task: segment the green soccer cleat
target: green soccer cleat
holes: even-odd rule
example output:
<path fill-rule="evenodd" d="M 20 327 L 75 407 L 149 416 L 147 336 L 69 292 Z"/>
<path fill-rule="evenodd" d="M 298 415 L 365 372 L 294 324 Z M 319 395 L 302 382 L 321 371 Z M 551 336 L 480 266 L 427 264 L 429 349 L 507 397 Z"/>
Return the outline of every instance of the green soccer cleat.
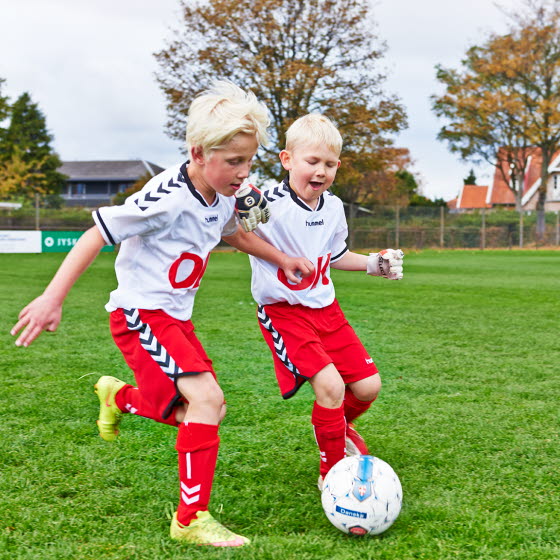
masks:
<path fill-rule="evenodd" d="M 126 383 L 112 376 L 102 376 L 94 386 L 95 390 L 100 402 L 100 409 L 99 418 L 97 424 L 101 438 L 107 441 L 114 441 L 117 437 L 119 433 L 118 427 L 122 418 L 123 413 L 118 407 L 115 402 L 115 396 L 120 389 L 126 385 Z"/>
<path fill-rule="evenodd" d="M 218 547 L 237 547 L 250 544 L 250 540 L 245 537 L 235 534 L 220 523 L 207 511 L 198 511 L 195 518 L 187 527 L 178 522 L 176 513 L 174 513 L 170 529 L 170 534 L 171 538 L 186 544 L 206 545 Z"/>

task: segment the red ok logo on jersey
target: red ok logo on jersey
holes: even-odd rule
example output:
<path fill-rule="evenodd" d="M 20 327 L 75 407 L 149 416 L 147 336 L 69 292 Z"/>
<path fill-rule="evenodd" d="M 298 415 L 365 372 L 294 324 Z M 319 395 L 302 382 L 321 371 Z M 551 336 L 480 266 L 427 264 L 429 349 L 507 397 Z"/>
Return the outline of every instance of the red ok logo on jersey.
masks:
<path fill-rule="evenodd" d="M 315 272 L 307 277 L 302 279 L 301 283 L 297 284 L 291 283 L 287 278 L 283 270 L 279 268 L 277 274 L 279 281 L 291 290 L 294 291 L 299 291 L 307 288 L 312 289 L 316 288 L 320 280 L 323 285 L 328 285 L 330 281 L 329 277 L 327 275 L 330 263 L 331 253 L 329 253 L 325 256 L 321 256 L 319 257 L 315 266 Z"/>
<path fill-rule="evenodd" d="M 174 261 L 169 270 L 169 279 L 173 288 L 198 288 L 200 284 L 200 281 L 206 269 L 210 255 L 207 255 L 206 259 L 203 261 L 201 257 L 195 254 L 186 252 L 188 253 L 182 253 L 180 257 Z M 180 280 L 180 272 L 181 265 L 186 261 L 191 261 L 192 270 L 190 272 L 184 279 Z M 186 263 L 185 268 L 189 266 Z"/>

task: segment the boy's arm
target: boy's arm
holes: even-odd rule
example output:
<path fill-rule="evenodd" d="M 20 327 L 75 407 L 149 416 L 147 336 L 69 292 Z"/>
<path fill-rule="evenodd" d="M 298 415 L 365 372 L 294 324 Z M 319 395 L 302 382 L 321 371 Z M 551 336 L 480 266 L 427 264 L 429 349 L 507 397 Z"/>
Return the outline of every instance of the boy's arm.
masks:
<path fill-rule="evenodd" d="M 29 346 L 40 334 L 44 330 L 52 332 L 56 330 L 61 319 L 63 301 L 75 282 L 93 261 L 106 243 L 97 227 L 93 226 L 82 235 L 62 263 L 52 280 L 42 294 L 31 302 L 20 312 L 18 321 L 12 329 L 10 334 L 15 335 L 23 328 L 25 328 L 16 341 L 16 346 Z"/>
<path fill-rule="evenodd" d="M 283 270 L 289 280 L 294 283 L 300 283 L 303 277 L 307 277 L 314 272 L 314 266 L 309 260 L 303 257 L 290 257 L 253 233 L 247 233 L 239 225 L 237 231 L 232 235 L 221 238 L 227 243 L 241 251 L 274 264 Z"/>
<path fill-rule="evenodd" d="M 336 269 L 340 270 L 353 271 L 367 271 L 367 266 L 368 256 L 360 254 L 347 251 L 340 259 L 335 262 L 331 262 L 330 267 Z"/>
<path fill-rule="evenodd" d="M 398 280 L 403 278 L 403 263 L 404 253 L 400 250 L 387 249 L 376 253 L 371 253 L 367 256 L 348 251 L 338 260 L 330 265 L 334 269 L 353 271 L 366 271 L 368 275 L 379 276 L 393 280 Z"/>

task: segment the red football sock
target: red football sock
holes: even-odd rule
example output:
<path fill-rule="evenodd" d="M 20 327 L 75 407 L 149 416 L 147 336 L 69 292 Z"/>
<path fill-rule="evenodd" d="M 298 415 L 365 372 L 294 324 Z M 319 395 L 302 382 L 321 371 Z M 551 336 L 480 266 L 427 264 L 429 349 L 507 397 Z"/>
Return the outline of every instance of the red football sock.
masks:
<path fill-rule="evenodd" d="M 314 427 L 315 437 L 321 454 L 320 473 L 323 478 L 334 465 L 345 456 L 345 442 L 346 422 L 344 416 L 344 407 L 342 406 L 333 409 L 322 407 L 315 401 L 312 414 L 312 423 Z"/>
<path fill-rule="evenodd" d="M 356 397 L 348 387 L 346 387 L 344 401 L 343 400 L 344 411 L 344 415 L 346 419 L 347 423 L 350 423 L 360 416 L 370 408 L 375 399 L 368 401 L 362 401 L 356 398 Z"/>
<path fill-rule="evenodd" d="M 127 412 L 154 420 L 158 422 L 174 426 L 178 425 L 173 412 L 167 419 L 163 419 L 156 409 L 142 397 L 140 390 L 136 387 L 127 384 L 119 390 L 115 396 L 115 403 L 123 412 Z"/>
<path fill-rule="evenodd" d="M 188 525 L 195 517 L 197 512 L 207 510 L 211 492 L 219 446 L 218 425 L 212 425 L 189 422 L 180 424 L 178 432 L 176 446 L 178 453 L 180 488 L 180 500 L 177 512 L 177 519 L 183 525 Z"/>

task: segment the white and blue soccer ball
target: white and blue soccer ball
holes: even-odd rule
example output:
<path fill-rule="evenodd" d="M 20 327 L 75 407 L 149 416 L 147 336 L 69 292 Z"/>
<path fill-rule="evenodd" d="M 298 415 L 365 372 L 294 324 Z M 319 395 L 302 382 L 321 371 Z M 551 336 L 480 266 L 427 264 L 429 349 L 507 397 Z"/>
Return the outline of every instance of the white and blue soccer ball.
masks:
<path fill-rule="evenodd" d="M 328 519 L 335 527 L 344 532 L 357 535 L 373 535 L 380 534 L 391 526 L 400 513 L 402 502 L 402 488 L 399 478 L 390 465 L 376 457 L 368 455 L 357 455 L 344 458 L 331 468 L 325 478 L 321 495 L 322 505 Z"/>

